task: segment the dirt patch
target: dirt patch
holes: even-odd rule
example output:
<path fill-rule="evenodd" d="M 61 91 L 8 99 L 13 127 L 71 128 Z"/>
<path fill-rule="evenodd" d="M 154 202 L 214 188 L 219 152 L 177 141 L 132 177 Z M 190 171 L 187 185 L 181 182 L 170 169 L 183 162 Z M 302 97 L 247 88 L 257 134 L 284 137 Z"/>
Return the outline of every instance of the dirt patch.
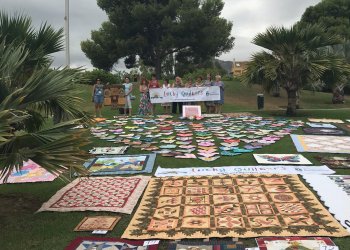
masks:
<path fill-rule="evenodd" d="M 21 213 L 33 213 L 39 209 L 42 203 L 39 199 L 29 196 L 31 195 L 17 194 L 0 194 L 0 213 L 2 216 L 6 216 Z"/>

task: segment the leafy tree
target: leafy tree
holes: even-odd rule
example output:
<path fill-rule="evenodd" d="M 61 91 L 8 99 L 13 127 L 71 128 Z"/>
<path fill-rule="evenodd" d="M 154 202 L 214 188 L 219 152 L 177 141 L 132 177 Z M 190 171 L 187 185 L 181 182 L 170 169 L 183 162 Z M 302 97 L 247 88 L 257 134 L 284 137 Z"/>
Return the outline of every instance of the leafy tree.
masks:
<path fill-rule="evenodd" d="M 145 65 L 154 67 L 158 77 L 160 77 L 162 69 L 162 64 L 166 58 L 176 52 L 179 56 L 183 53 L 204 60 L 216 56 L 232 48 L 234 38 L 230 35 L 233 24 L 220 17 L 224 4 L 222 0 L 159 0 L 147 1 L 143 0 L 123 1 L 98 0 L 98 4 L 108 15 L 109 21 L 102 24 L 101 28 L 97 31 L 92 31 L 91 36 L 91 40 L 83 41 L 81 45 L 83 51 L 95 67 L 97 67 L 108 70 L 121 58 L 125 57 L 125 62 L 128 67 L 133 67 L 136 61 L 138 55 Z"/>
<path fill-rule="evenodd" d="M 324 27 L 329 35 L 336 35 L 348 40 L 350 39 L 350 28 L 349 30 L 350 22 L 350 1 L 346 0 L 322 0 L 321 2 L 314 6 L 307 8 L 301 18 L 300 25 L 316 24 L 316 23 Z"/>
<path fill-rule="evenodd" d="M 23 161 L 31 159 L 54 174 L 67 170 L 64 166 L 72 168 L 76 171 L 85 172 L 81 166 L 89 154 L 78 149 L 89 141 L 84 137 L 84 130 L 77 132 L 69 129 L 78 124 L 89 122 L 89 117 L 79 109 L 82 100 L 77 97 L 78 93 L 76 83 L 80 81 L 80 70 L 68 69 L 53 70 L 49 68 L 51 64 L 50 54 L 61 48 L 61 31 L 55 32 L 50 26 L 45 25 L 36 32 L 30 27 L 31 19 L 25 16 L 8 17 L 5 13 L 1 13 L 0 29 L 1 33 L 0 52 L 0 177 L 6 179 L 14 168 L 18 170 L 23 166 Z M 58 114 L 72 120 L 50 126 L 47 118 L 58 110 L 62 111 Z M 16 31 L 24 39 L 20 40 L 15 37 Z M 48 35 L 40 35 L 42 30 L 47 30 Z"/>
<path fill-rule="evenodd" d="M 350 63 L 350 28 L 349 30 L 350 22 L 350 1 L 346 0 L 324 0 L 319 3 L 306 9 L 299 23 L 299 25 L 303 26 L 311 24 L 316 23 L 324 27 L 326 32 L 330 36 L 337 35 L 335 36 L 340 36 L 343 40 L 340 44 L 330 47 L 329 50 L 341 56 L 345 57 L 348 63 Z M 336 90 L 343 89 L 347 85 L 349 85 L 349 79 L 339 76 L 339 72 L 335 71 L 330 71 L 321 79 L 325 84 L 323 90 L 327 91 L 332 90 L 334 95 L 339 91 Z M 335 96 L 332 97 L 335 99 Z"/>
<path fill-rule="evenodd" d="M 86 72 L 82 73 L 83 82 L 82 83 L 91 85 L 95 84 L 96 80 L 96 79 L 100 79 L 102 82 L 103 83 L 111 83 L 109 84 L 121 83 L 122 81 L 122 76 L 117 74 L 113 74 L 110 72 L 100 69 L 94 69 L 90 71 L 84 71 Z"/>
<path fill-rule="evenodd" d="M 254 54 L 252 60 L 248 64 L 247 70 L 243 76 L 244 83 L 260 83 L 267 90 L 271 90 L 277 82 L 286 90 L 288 97 L 287 115 L 296 115 L 296 110 L 297 92 L 307 85 L 317 85 L 327 70 L 336 70 L 345 74 L 349 74 L 350 68 L 344 59 L 330 52 L 324 48 L 340 43 L 340 39 L 336 36 L 329 36 L 325 33 L 324 29 L 316 25 L 311 25 L 304 27 L 295 25 L 290 28 L 280 27 L 271 27 L 264 33 L 260 33 L 253 39 L 253 43 L 267 50 Z"/>

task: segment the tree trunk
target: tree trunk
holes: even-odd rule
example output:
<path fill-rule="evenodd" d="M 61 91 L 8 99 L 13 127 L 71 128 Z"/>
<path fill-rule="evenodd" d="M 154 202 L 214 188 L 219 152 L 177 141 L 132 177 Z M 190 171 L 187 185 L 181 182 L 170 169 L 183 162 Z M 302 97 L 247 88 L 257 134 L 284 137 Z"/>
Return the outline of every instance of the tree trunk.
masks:
<path fill-rule="evenodd" d="M 287 90 L 288 100 L 288 104 L 286 112 L 286 115 L 291 116 L 295 116 L 296 114 L 296 106 L 297 96 L 297 92 L 294 90 Z"/>
<path fill-rule="evenodd" d="M 162 62 L 159 56 L 157 54 L 156 56 L 155 69 L 156 73 L 155 71 L 157 79 L 161 79 L 161 64 Z"/>

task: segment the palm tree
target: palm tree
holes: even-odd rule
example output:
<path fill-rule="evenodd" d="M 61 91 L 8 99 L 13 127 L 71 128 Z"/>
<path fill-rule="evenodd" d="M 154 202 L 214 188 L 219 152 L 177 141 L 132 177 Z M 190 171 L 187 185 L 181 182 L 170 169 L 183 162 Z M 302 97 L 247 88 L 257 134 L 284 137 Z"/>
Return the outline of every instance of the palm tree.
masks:
<path fill-rule="evenodd" d="M 261 84 L 265 90 L 270 90 L 278 83 L 286 90 L 288 97 L 288 103 L 286 113 L 288 115 L 296 115 L 296 109 L 297 92 L 307 85 L 316 86 L 320 84 L 323 74 L 328 70 L 339 73 L 340 72 L 349 74 L 350 68 L 344 59 L 321 48 L 341 43 L 337 36 L 327 36 L 323 28 L 316 25 L 309 25 L 305 27 L 301 27 L 295 25 L 290 28 L 280 27 L 271 27 L 264 33 L 260 33 L 253 39 L 253 43 L 267 50 L 254 54 L 250 63 L 248 63 L 247 69 L 243 77 L 244 82 L 250 84 L 257 83 Z"/>
<path fill-rule="evenodd" d="M 25 39 L 21 42 L 16 39 L 9 39 L 13 34 L 9 30 L 9 37 L 5 35 L 6 27 L 13 27 L 8 23 L 20 19 L 24 30 L 32 34 L 36 33 L 31 29 L 27 29 L 28 17 L 9 18 L 7 23 L 5 20 L 2 12 L 0 18 L 0 94 L 0 178 L 7 178 L 14 169 L 19 170 L 23 165 L 23 161 L 30 159 L 37 163 L 52 173 L 59 174 L 70 168 L 74 171 L 86 174 L 82 164 L 90 156 L 79 148 L 88 143 L 84 130 L 77 131 L 70 129 L 78 124 L 90 122 L 90 118 L 79 109 L 82 100 L 77 97 L 78 91 L 76 83 L 81 80 L 81 71 L 64 68 L 57 70 L 50 69 L 51 60 L 49 55 L 57 49 L 45 49 L 45 39 L 41 36 L 32 44 L 30 39 Z M 53 114 L 57 107 L 62 110 L 62 114 L 69 120 L 52 126 L 47 118 Z M 61 36 L 53 35 L 59 41 L 52 43 L 54 39 L 50 40 L 50 44 L 60 44 Z M 51 27 L 44 25 L 39 31 L 44 29 L 54 31 Z"/>

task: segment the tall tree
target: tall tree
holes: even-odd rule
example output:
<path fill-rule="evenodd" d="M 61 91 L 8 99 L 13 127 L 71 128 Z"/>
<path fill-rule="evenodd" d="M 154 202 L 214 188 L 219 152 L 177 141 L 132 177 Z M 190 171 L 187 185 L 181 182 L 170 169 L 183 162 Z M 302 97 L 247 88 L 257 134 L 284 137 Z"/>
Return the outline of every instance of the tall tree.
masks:
<path fill-rule="evenodd" d="M 193 56 L 205 60 L 214 56 L 218 56 L 223 52 L 230 50 L 233 46 L 234 39 L 231 35 L 232 23 L 220 17 L 224 4 L 222 0 L 142 0 L 125 1 L 119 0 L 114 1 L 108 0 L 98 0 L 98 4 L 108 15 L 109 21 L 102 24 L 101 28 L 97 31 L 92 31 L 91 40 L 83 41 L 81 45 L 83 51 L 95 67 L 99 67 L 105 69 L 111 69 L 113 65 L 119 59 L 124 57 L 128 67 L 132 67 L 136 61 L 135 59 L 138 55 L 145 65 L 154 67 L 159 78 L 162 68 L 162 64 L 166 58 L 174 53 L 189 53 Z"/>
<path fill-rule="evenodd" d="M 264 33 L 260 33 L 253 39 L 253 43 L 267 50 L 259 53 L 256 53 L 248 64 L 248 68 L 243 76 L 243 80 L 247 83 L 261 83 L 265 89 L 270 90 L 277 82 L 286 90 L 288 97 L 288 103 L 286 113 L 288 115 L 296 115 L 296 109 L 297 93 L 306 85 L 319 83 L 325 72 L 331 70 L 340 74 L 350 74 L 350 67 L 343 58 L 329 52 L 326 48 L 333 45 L 337 44 L 341 41 L 338 36 L 328 36 L 322 27 L 315 25 L 309 25 L 305 27 L 295 25 L 290 28 L 280 27 L 271 27 Z"/>

